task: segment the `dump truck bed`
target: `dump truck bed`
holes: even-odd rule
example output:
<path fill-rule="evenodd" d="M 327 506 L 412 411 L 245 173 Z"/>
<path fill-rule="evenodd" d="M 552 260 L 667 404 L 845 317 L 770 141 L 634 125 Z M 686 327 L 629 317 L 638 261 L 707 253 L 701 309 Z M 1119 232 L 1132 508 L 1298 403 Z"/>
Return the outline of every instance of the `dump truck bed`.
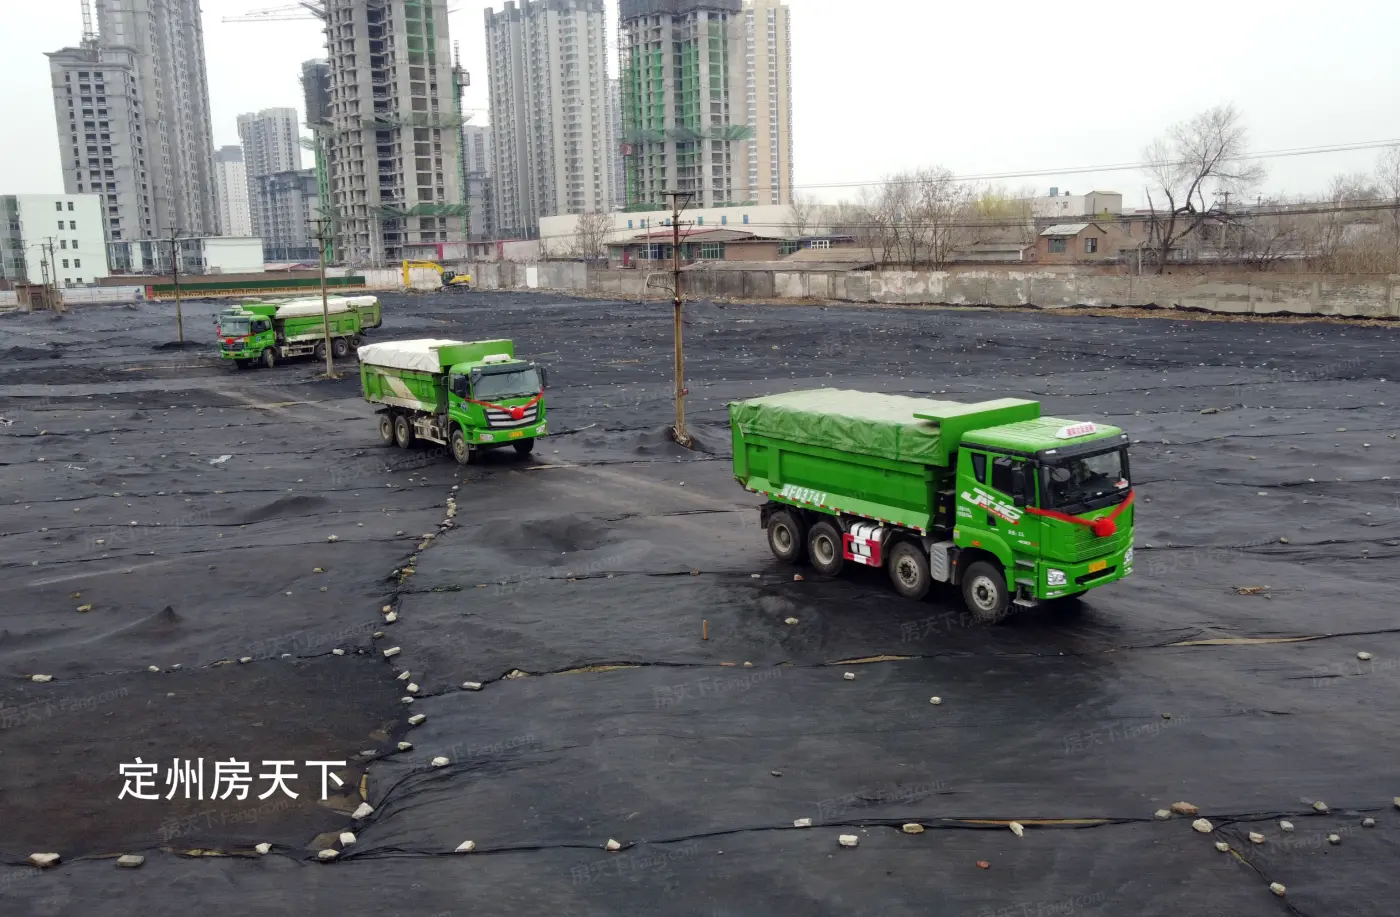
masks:
<path fill-rule="evenodd" d="M 743 486 L 772 499 L 836 513 L 847 513 L 929 532 L 938 517 L 937 496 L 953 473 L 955 451 L 967 431 L 1038 418 L 1039 403 L 1011 398 L 972 404 L 832 389 L 777 394 L 730 404 L 735 476 Z"/>

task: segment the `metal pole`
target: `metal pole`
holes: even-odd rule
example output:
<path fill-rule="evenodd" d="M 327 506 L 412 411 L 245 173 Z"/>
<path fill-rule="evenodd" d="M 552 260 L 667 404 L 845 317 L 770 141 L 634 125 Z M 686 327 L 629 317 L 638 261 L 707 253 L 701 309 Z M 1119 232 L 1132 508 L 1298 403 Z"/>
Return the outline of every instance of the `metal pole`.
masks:
<path fill-rule="evenodd" d="M 179 343 L 183 344 L 184 340 L 183 334 L 182 305 L 179 282 L 179 268 L 177 246 L 179 230 L 173 229 L 171 239 L 171 263 L 177 314 L 177 327 Z"/>
<path fill-rule="evenodd" d="M 327 378 L 334 378 L 333 358 L 329 327 L 328 310 L 328 300 L 326 284 L 326 247 L 324 229 L 317 220 L 317 236 L 320 259 L 320 284 L 323 314 L 324 345 L 326 357 L 326 372 Z"/>
<path fill-rule="evenodd" d="M 682 446 L 690 446 L 691 440 L 685 428 L 684 401 L 685 395 L 682 320 L 682 295 L 680 237 L 680 192 L 672 192 L 673 204 L 673 228 L 674 346 L 675 362 L 674 366 L 676 419 L 673 434 L 675 441 Z"/>

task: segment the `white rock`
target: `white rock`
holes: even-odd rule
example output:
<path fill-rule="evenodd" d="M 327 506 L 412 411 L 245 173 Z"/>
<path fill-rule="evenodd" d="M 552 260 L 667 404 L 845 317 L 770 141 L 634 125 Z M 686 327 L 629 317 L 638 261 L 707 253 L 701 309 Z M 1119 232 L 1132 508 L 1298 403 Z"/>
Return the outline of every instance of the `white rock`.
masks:
<path fill-rule="evenodd" d="M 849 681 L 854 681 L 856 678 L 856 674 L 852 672 L 846 672 L 843 676 L 844 680 Z"/>
<path fill-rule="evenodd" d="M 339 851 L 329 848 L 318 851 L 317 858 L 323 861 L 330 861 L 336 859 L 339 855 Z"/>
<path fill-rule="evenodd" d="M 1272 882 L 1269 887 L 1271 892 L 1277 896 L 1282 897 L 1286 894 L 1286 887 L 1280 883 L 1276 882 Z"/>
<path fill-rule="evenodd" d="M 1372 659 L 1372 654 L 1368 652 L 1363 651 L 1357 653 L 1357 659 L 1364 661 L 1368 661 Z"/>
<path fill-rule="evenodd" d="M 1268 839 L 1263 835 L 1256 832 L 1249 832 L 1248 837 L 1251 842 L 1255 844 L 1263 844 Z"/>
<path fill-rule="evenodd" d="M 796 828 L 807 828 L 812 826 L 812 822 L 811 818 L 801 818 L 794 820 L 793 825 Z"/>
<path fill-rule="evenodd" d="M 405 752 L 411 750 L 413 747 L 412 743 L 406 741 L 402 741 L 397 744 L 397 749 L 401 752 Z"/>
<path fill-rule="evenodd" d="M 1295 829 L 1294 825 L 1289 821 L 1285 820 L 1281 820 L 1278 824 L 1281 831 L 1288 833 L 1292 833 Z"/>
<path fill-rule="evenodd" d="M 1165 809 L 1158 809 L 1154 814 L 1154 818 L 1158 820 L 1169 820 L 1172 816 L 1172 811 Z"/>
<path fill-rule="evenodd" d="M 1013 821 L 1008 826 L 1010 829 L 1018 838 L 1023 836 L 1024 830 L 1022 825 Z"/>
<path fill-rule="evenodd" d="M 145 863 L 145 856 L 127 854 L 117 858 L 116 865 L 125 868 L 139 868 Z"/>
<path fill-rule="evenodd" d="M 60 859 L 60 854 L 56 853 L 33 853 L 28 858 L 28 862 L 32 865 L 41 868 L 47 868 L 56 865 Z"/>
<path fill-rule="evenodd" d="M 475 842 L 471 840 L 466 840 L 455 849 L 455 852 L 460 853 L 468 853 L 473 852 L 476 848 Z"/>
<path fill-rule="evenodd" d="M 426 716 L 423 714 L 417 714 L 410 717 L 408 721 L 410 725 L 418 725 L 426 720 Z"/>
<path fill-rule="evenodd" d="M 416 693 L 420 690 L 418 685 L 414 683 L 407 684 L 407 691 L 412 694 Z"/>
<path fill-rule="evenodd" d="M 621 849 L 622 845 L 617 841 L 613 839 L 609 839 L 605 846 L 608 851 L 615 852 Z"/>
<path fill-rule="evenodd" d="M 465 690 L 478 691 L 482 689 L 482 683 L 469 681 L 463 683 L 461 687 Z"/>
<path fill-rule="evenodd" d="M 244 656 L 239 659 L 239 664 L 250 664 L 253 660 L 251 656 Z"/>
<path fill-rule="evenodd" d="M 408 680 L 411 676 L 411 671 L 406 670 L 397 675 L 397 680 L 403 681 Z"/>
<path fill-rule="evenodd" d="M 923 833 L 925 829 L 924 826 L 918 823 L 907 823 L 902 826 L 903 833 L 909 834 L 913 835 Z"/>
<path fill-rule="evenodd" d="M 148 666 L 148 671 L 152 673 L 158 673 L 161 671 L 160 667 L 154 665 Z"/>
<path fill-rule="evenodd" d="M 346 831 L 348 832 L 342 832 L 339 836 L 339 840 L 343 848 L 344 847 L 352 845 L 357 841 L 354 833 Z"/>
<path fill-rule="evenodd" d="M 1373 828 L 1376 823 L 1374 818 L 1368 817 L 1362 820 L 1361 825 L 1366 828 Z"/>
<path fill-rule="evenodd" d="M 1210 833 L 1213 829 L 1212 823 L 1207 819 L 1203 818 L 1199 818 L 1192 823 L 1193 829 L 1201 833 Z"/>
<path fill-rule="evenodd" d="M 1326 813 L 1330 811 L 1329 808 L 1325 802 L 1319 800 L 1313 803 L 1313 809 L 1321 813 Z"/>
<path fill-rule="evenodd" d="M 1327 839 L 1330 844 L 1336 845 L 1341 843 L 1341 837 L 1337 834 L 1333 833 L 1333 834 L 1328 835 Z"/>
<path fill-rule="evenodd" d="M 393 623 L 397 621 L 398 617 L 397 613 L 393 611 L 389 611 L 384 617 L 385 623 Z"/>
<path fill-rule="evenodd" d="M 415 699 L 411 696 L 405 696 L 400 699 L 403 704 L 412 704 Z"/>
<path fill-rule="evenodd" d="M 432 758 L 431 765 L 439 768 L 447 766 L 450 762 L 448 758 L 441 756 Z"/>
<path fill-rule="evenodd" d="M 1228 843 L 1221 841 L 1215 844 L 1216 849 L 1221 852 L 1227 852 L 1231 849 Z"/>
<path fill-rule="evenodd" d="M 398 655 L 401 651 L 401 647 L 391 647 L 383 651 L 383 657 L 388 658 Z"/>
<path fill-rule="evenodd" d="M 1180 801 L 1174 803 L 1170 806 L 1171 810 L 1177 814 L 1188 816 L 1193 816 L 1199 814 L 1198 807 L 1188 802 Z"/>
<path fill-rule="evenodd" d="M 852 848 L 858 846 L 859 840 L 856 835 L 840 835 L 837 842 L 842 846 Z"/>
<path fill-rule="evenodd" d="M 52 676 L 47 674 L 36 674 L 31 676 L 31 681 L 38 683 L 46 683 L 52 681 Z"/>
<path fill-rule="evenodd" d="M 330 535 L 327 539 L 328 542 L 333 543 L 338 542 L 339 540 L 338 536 L 334 535 Z"/>
<path fill-rule="evenodd" d="M 799 623 L 798 619 L 794 617 L 789 617 L 785 619 L 784 623 L 788 625 L 795 625 Z"/>
<path fill-rule="evenodd" d="M 336 648 L 332 650 L 333 655 L 340 656 L 345 656 L 345 651 L 340 648 Z"/>
<path fill-rule="evenodd" d="M 262 855 L 268 854 L 272 849 L 272 844 L 264 842 L 255 845 L 256 852 Z"/>
<path fill-rule="evenodd" d="M 943 701 L 940 696 L 934 696 L 930 698 L 930 705 L 941 705 Z"/>
<path fill-rule="evenodd" d="M 368 817 L 374 810 L 372 806 L 366 802 L 362 802 L 352 814 L 352 818 L 358 820 Z"/>

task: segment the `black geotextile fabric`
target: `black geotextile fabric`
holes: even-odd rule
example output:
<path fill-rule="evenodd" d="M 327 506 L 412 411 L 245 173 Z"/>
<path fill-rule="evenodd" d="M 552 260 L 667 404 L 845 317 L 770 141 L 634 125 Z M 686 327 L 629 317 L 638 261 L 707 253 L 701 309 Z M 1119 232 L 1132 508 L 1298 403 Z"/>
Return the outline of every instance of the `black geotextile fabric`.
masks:
<path fill-rule="evenodd" d="M 506 337 L 551 369 L 550 429 L 530 460 L 499 452 L 466 469 L 431 449 L 385 449 L 353 376 L 325 383 L 311 361 L 240 373 L 210 358 L 212 304 L 187 303 L 185 330 L 206 349 L 163 348 L 174 332 L 168 306 L 90 308 L 65 316 L 0 316 L 0 741 L 0 913 L 182 913 L 206 905 L 240 912 L 848 914 L 1281 913 L 1393 914 L 1400 648 L 1393 611 L 1400 526 L 1396 332 L 1357 324 L 1209 322 L 1041 314 L 688 305 L 688 412 L 698 451 L 667 441 L 672 395 L 670 306 L 475 293 L 387 298 L 381 339 Z M 947 590 L 920 604 L 897 599 L 879 572 L 858 569 L 829 581 L 771 559 L 752 497 L 732 481 L 725 404 L 735 398 L 824 385 L 960 400 L 1035 397 L 1049 414 L 1114 422 L 1134 438 L 1138 573 L 1067 610 L 1020 613 L 998 628 L 974 627 Z M 145 758 L 348 760 L 330 800 L 120 802 L 119 763 Z M 1217 826 L 1209 837 L 1151 813 L 1180 799 L 1195 803 Z M 346 828 L 358 835 L 336 864 L 313 861 Z M 67 864 L 44 873 L 17 864 L 50 849 Z M 92 858 L 125 851 L 148 856 L 140 871 Z M 374 814 L 353 822 L 362 774 Z M 981 821 L 1027 820 L 1025 837 Z M 930 825 L 920 836 L 897 831 L 910 818 Z"/>

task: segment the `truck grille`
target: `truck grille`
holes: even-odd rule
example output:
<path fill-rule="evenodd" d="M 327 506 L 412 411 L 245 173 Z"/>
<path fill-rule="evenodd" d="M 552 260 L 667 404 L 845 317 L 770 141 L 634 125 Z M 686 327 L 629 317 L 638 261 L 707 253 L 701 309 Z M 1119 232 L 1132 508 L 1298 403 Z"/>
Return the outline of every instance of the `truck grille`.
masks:
<path fill-rule="evenodd" d="M 1072 531 L 1066 541 L 1068 549 L 1067 556 L 1061 559 L 1071 562 L 1080 562 L 1112 553 L 1118 550 L 1125 535 L 1121 533 L 1105 538 L 1096 537 L 1090 529 L 1084 526 L 1074 525 L 1069 527 Z"/>
<path fill-rule="evenodd" d="M 524 408 L 524 416 L 518 421 L 513 419 L 508 411 L 503 411 L 485 407 L 484 411 L 488 427 L 495 429 L 506 429 L 526 426 L 536 423 L 539 411 L 539 405 L 537 403 Z"/>

